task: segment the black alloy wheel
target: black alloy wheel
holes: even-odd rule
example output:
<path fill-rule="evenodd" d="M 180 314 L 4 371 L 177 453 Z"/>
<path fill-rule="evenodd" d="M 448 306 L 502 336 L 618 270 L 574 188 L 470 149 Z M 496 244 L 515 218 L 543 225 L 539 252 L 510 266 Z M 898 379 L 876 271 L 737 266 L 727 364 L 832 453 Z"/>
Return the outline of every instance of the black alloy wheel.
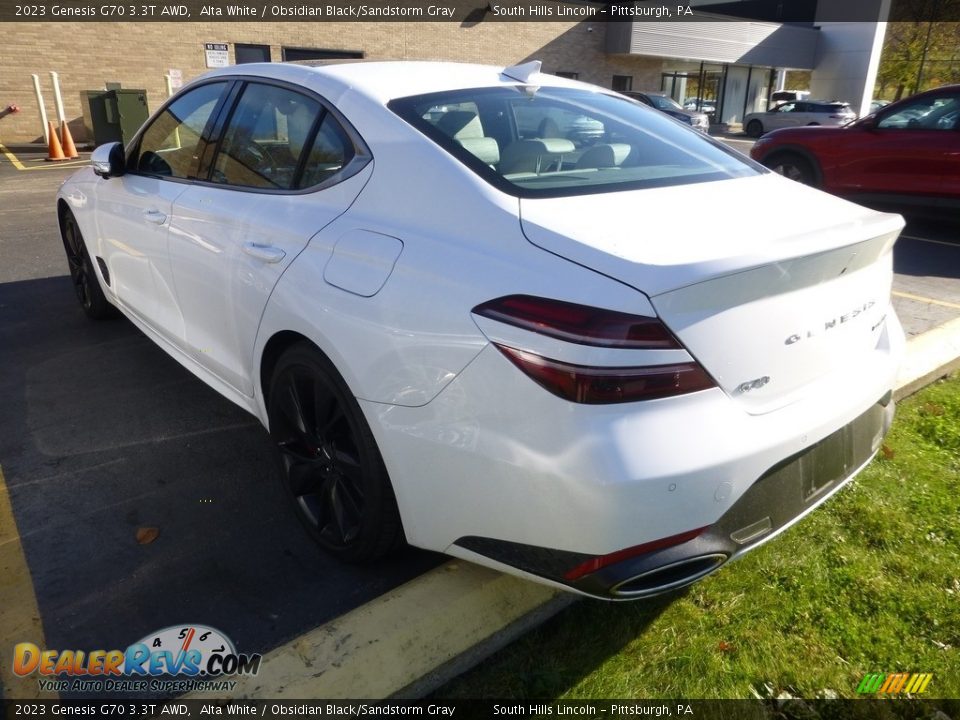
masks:
<path fill-rule="evenodd" d="M 62 239 L 68 262 L 70 277 L 78 300 L 85 314 L 92 319 L 99 320 L 115 316 L 116 312 L 105 296 L 75 218 L 70 212 L 66 212 L 62 219 Z"/>
<path fill-rule="evenodd" d="M 745 128 L 747 135 L 754 138 L 758 138 L 763 135 L 763 124 L 758 120 L 754 119 L 749 122 Z"/>
<path fill-rule="evenodd" d="M 771 170 L 792 180 L 815 187 L 817 186 L 816 177 L 810 162 L 795 153 L 784 153 L 771 158 L 766 164 Z"/>
<path fill-rule="evenodd" d="M 305 343 L 290 348 L 278 361 L 269 386 L 268 413 L 271 435 L 279 450 L 285 484 L 293 499 L 297 515 L 319 545 L 340 559 L 351 562 L 366 562 L 382 557 L 403 545 L 403 532 L 391 484 L 381 456 L 361 410 L 340 375 L 325 356 L 312 346 Z"/>

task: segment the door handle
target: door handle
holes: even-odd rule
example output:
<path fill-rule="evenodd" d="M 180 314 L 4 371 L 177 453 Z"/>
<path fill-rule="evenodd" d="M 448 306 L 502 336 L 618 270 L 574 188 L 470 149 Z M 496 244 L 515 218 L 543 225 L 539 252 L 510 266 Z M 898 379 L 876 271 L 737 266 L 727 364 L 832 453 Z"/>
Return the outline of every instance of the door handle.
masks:
<path fill-rule="evenodd" d="M 160 225 L 164 223 L 167 215 L 155 209 L 143 210 L 143 216 L 146 221 L 155 224 Z"/>
<path fill-rule="evenodd" d="M 250 242 L 245 244 L 241 247 L 244 253 L 259 260 L 269 263 L 276 263 L 282 260 L 285 256 L 285 251 L 273 246 L 260 244 Z"/>

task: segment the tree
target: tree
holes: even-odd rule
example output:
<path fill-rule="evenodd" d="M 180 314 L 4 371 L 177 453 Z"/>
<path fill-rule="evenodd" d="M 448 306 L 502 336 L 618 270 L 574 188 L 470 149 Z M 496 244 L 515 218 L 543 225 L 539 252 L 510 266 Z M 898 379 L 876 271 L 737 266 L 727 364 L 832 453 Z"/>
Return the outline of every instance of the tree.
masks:
<path fill-rule="evenodd" d="M 912 94 L 920 90 L 956 81 L 960 76 L 960 21 L 960 0 L 895 0 L 890 15 L 876 83 L 876 96 L 887 97 L 892 94 L 892 100 L 899 100 L 905 93 Z"/>

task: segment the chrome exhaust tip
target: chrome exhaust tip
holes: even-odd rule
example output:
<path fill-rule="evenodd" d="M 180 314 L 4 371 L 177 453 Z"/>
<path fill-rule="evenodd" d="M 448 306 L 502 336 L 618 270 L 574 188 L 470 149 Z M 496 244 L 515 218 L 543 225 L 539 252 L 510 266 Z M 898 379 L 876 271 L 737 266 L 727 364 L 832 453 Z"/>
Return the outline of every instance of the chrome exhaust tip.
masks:
<path fill-rule="evenodd" d="M 716 570 L 727 561 L 729 555 L 722 553 L 713 553 L 687 558 L 652 569 L 623 581 L 610 589 L 610 595 L 615 598 L 636 598 L 663 593 L 686 586 L 694 582 Z"/>

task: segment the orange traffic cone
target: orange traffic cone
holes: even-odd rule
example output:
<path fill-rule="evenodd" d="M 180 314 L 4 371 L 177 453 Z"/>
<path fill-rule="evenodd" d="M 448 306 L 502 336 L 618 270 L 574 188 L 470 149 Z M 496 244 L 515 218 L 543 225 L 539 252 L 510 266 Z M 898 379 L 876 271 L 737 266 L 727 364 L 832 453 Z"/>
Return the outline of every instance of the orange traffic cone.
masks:
<path fill-rule="evenodd" d="M 69 159 L 79 158 L 79 154 L 77 150 L 68 126 L 67 122 L 63 121 L 61 128 L 61 137 L 62 147 L 65 157 Z"/>
<path fill-rule="evenodd" d="M 52 121 L 48 121 L 48 133 L 49 137 L 48 146 L 48 154 L 47 161 L 61 161 L 69 159 L 64 154 L 53 123 Z"/>

